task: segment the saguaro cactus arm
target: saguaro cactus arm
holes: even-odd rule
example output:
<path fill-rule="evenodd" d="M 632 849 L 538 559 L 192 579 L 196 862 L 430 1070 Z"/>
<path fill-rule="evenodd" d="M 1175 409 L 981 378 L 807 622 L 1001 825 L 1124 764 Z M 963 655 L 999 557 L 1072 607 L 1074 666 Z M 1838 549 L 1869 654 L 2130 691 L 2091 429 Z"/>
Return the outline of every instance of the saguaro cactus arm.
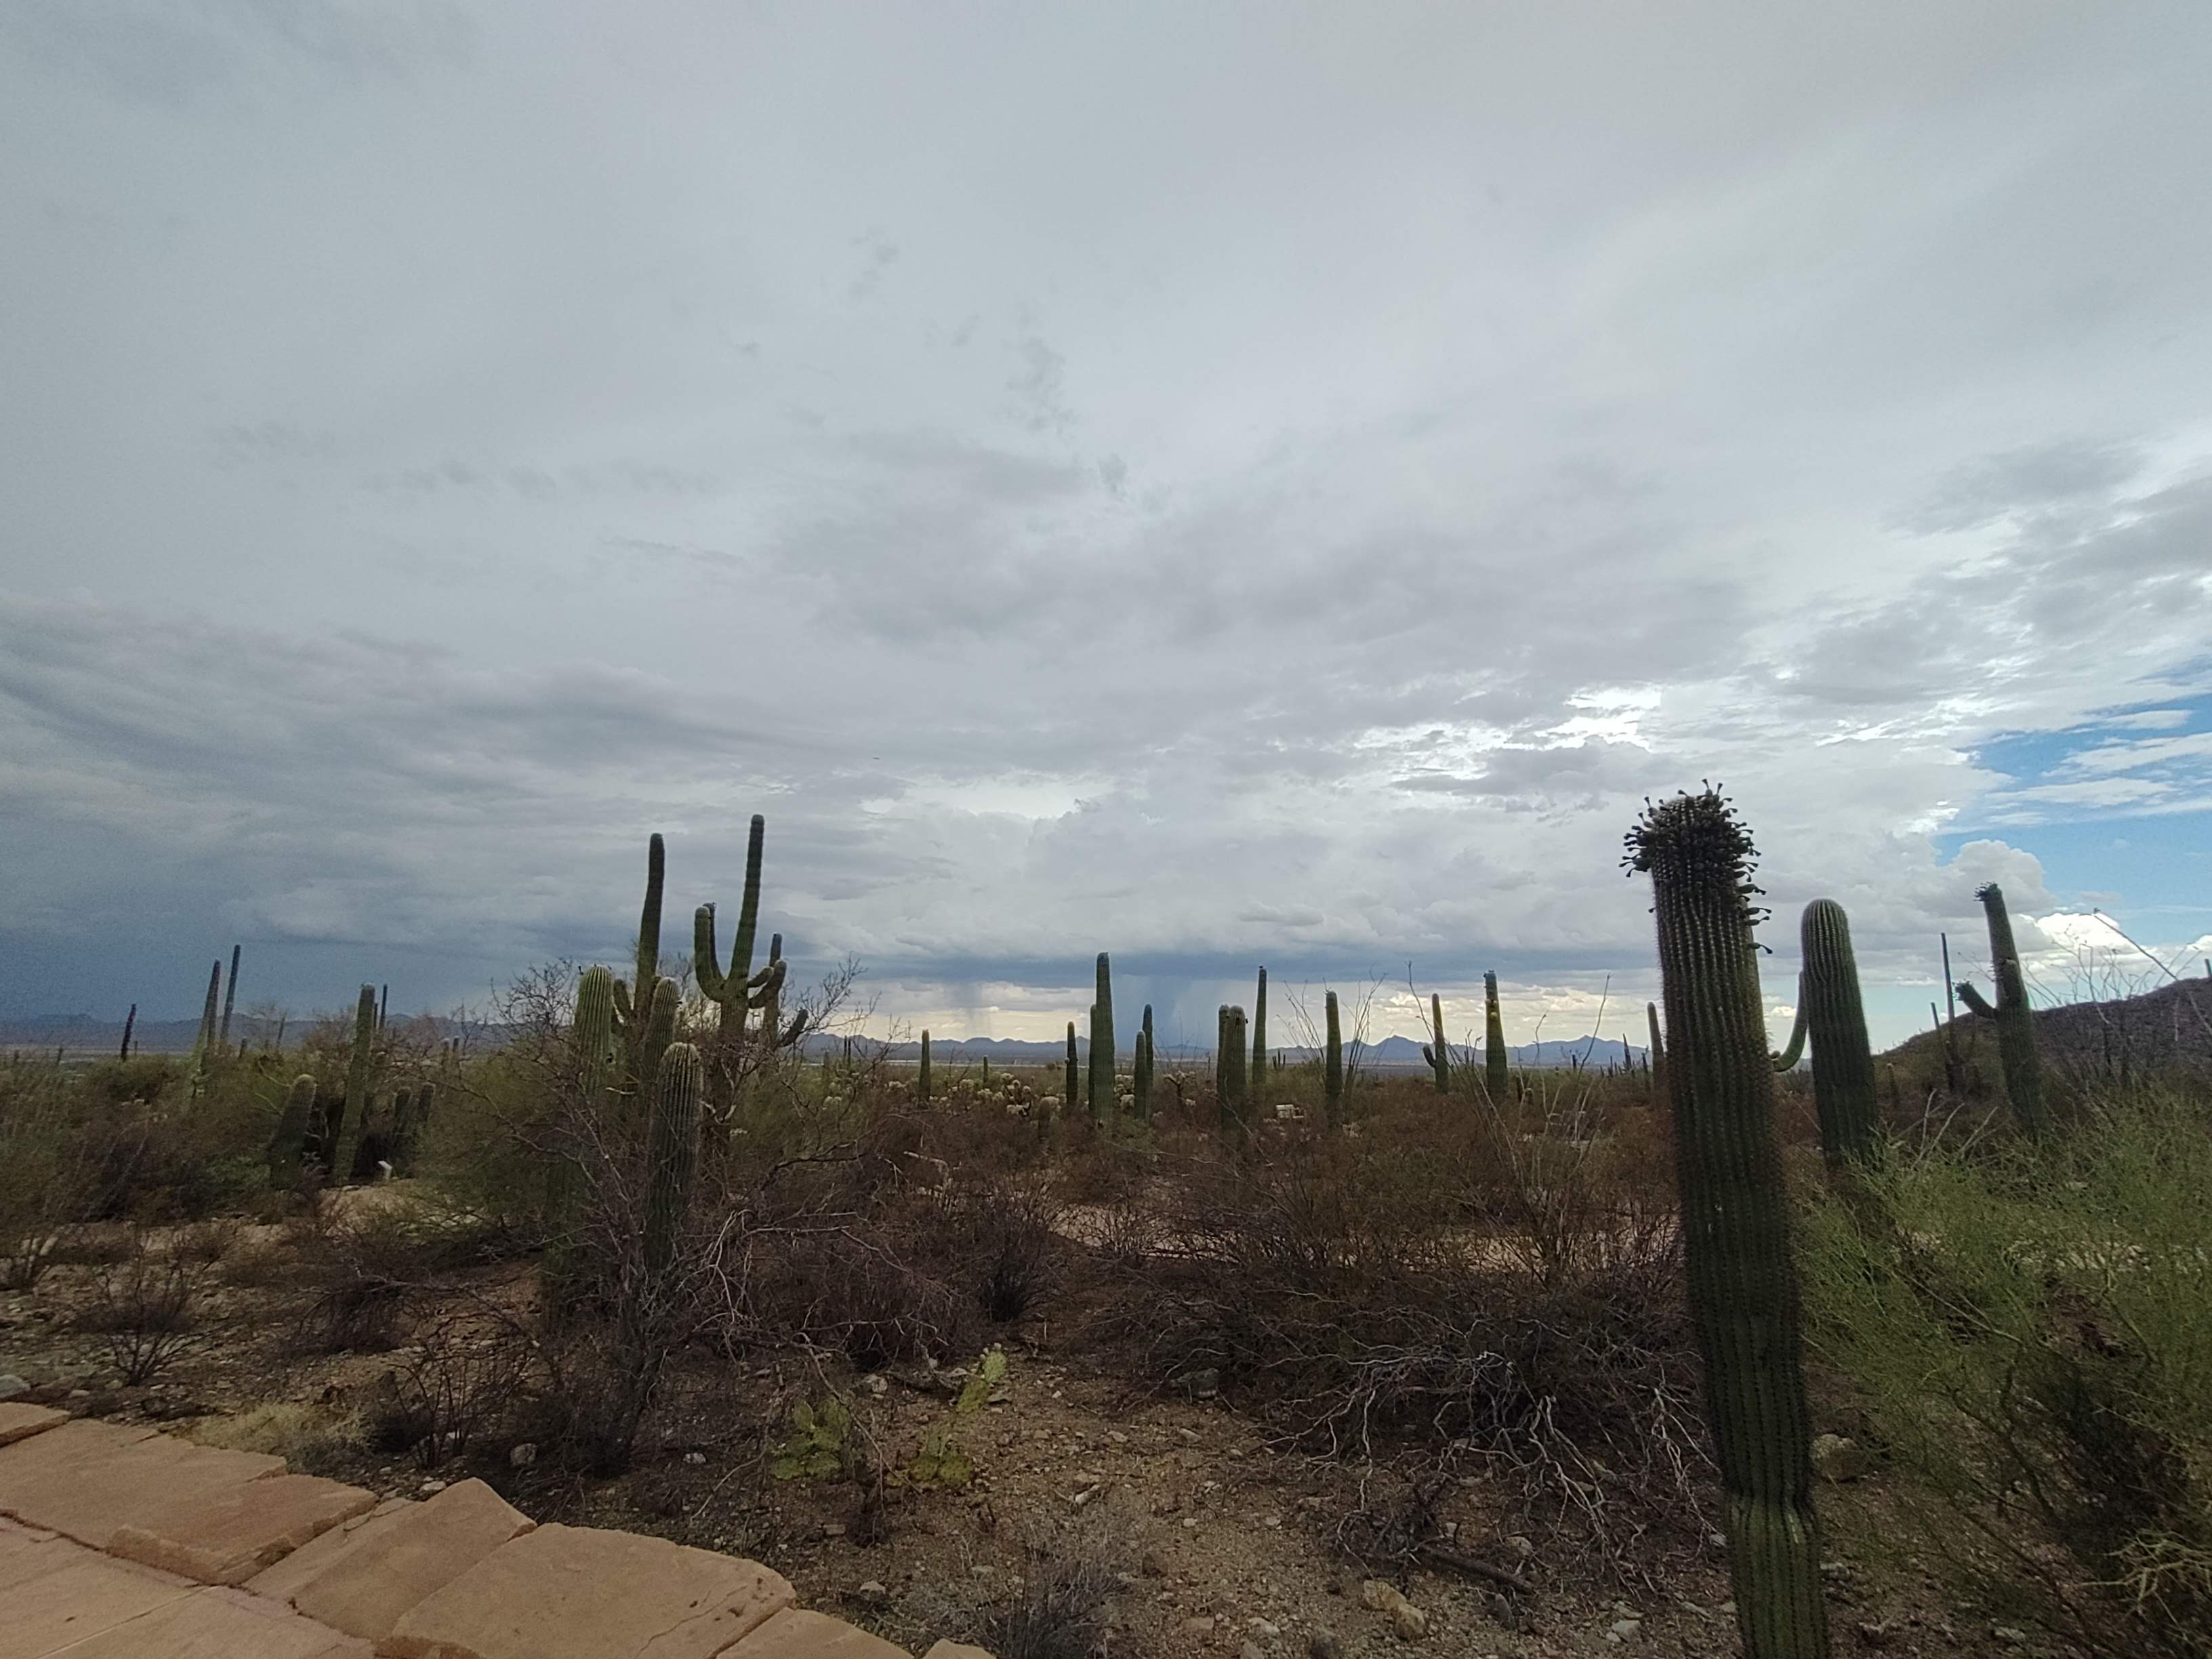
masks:
<path fill-rule="evenodd" d="M 1431 1015 L 1432 1042 L 1422 1048 L 1423 1059 L 1431 1069 L 1437 1092 L 1449 1092 L 1450 1085 L 1450 1066 L 1439 994 L 1432 993 Z"/>
<path fill-rule="evenodd" d="M 1990 1006 L 1974 986 L 1968 982 L 1960 981 L 1954 987 L 1959 998 L 1966 1006 L 1971 1013 L 1982 1019 L 1993 1021 L 1998 1018 L 1997 1010 Z"/>
<path fill-rule="evenodd" d="M 1796 1066 L 1802 1054 L 1808 1034 L 1807 1001 L 1804 974 L 1800 971 L 1792 1030 L 1784 1048 L 1774 1054 L 1772 1063 L 1777 1073 L 1788 1073 Z"/>

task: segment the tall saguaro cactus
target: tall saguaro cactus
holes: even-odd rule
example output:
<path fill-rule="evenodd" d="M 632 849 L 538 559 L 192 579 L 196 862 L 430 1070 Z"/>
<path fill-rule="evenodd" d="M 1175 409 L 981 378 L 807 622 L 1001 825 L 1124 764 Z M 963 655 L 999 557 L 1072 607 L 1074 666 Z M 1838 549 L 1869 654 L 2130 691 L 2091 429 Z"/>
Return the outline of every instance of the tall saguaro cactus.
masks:
<path fill-rule="evenodd" d="M 1088 1077 L 1089 1109 L 1094 1122 L 1105 1122 L 1115 1109 L 1115 1043 L 1112 1009 L 1109 961 L 1108 952 L 1099 952 L 1096 965 L 1096 999 L 1091 1007 Z"/>
<path fill-rule="evenodd" d="M 916 1090 L 918 1103 L 926 1107 L 930 1103 L 932 1090 L 932 1066 L 931 1038 L 927 1029 L 921 1031 L 919 1063 Z"/>
<path fill-rule="evenodd" d="M 343 1172 L 350 1170 L 353 1152 L 360 1135 L 366 1131 L 379 1009 L 378 990 L 374 985 L 364 984 L 360 988 L 341 1119 L 329 1151 L 330 1159 L 325 1173 L 325 1181 L 343 1180 Z"/>
<path fill-rule="evenodd" d="M 1339 999 L 1336 993 L 1331 990 L 1325 994 L 1325 1047 L 1323 1072 L 1326 1125 L 1332 1129 L 1341 1127 L 1344 1121 L 1344 1073 Z"/>
<path fill-rule="evenodd" d="M 1224 1023 L 1225 1039 L 1221 1055 L 1222 1078 L 1219 1103 L 1221 1128 L 1243 1134 L 1249 1132 L 1248 1059 L 1246 1050 L 1247 1018 L 1243 1009 L 1232 1006 L 1227 1009 Z"/>
<path fill-rule="evenodd" d="M 1432 993 L 1431 1015 L 1432 1042 L 1422 1048 L 1423 1059 L 1431 1066 L 1437 1092 L 1449 1094 L 1450 1087 L 1450 1068 L 1440 994 Z"/>
<path fill-rule="evenodd" d="M 1705 1369 L 1707 1409 L 1720 1462 L 1738 1626 L 1749 1659 L 1826 1659 L 1830 1649 L 1812 1495 L 1811 1432 L 1803 1380 L 1800 1308 L 1775 1121 L 1775 1083 L 1758 985 L 1751 873 L 1755 848 L 1729 806 L 1711 788 L 1651 806 L 1627 836 L 1628 865 L 1652 877 L 1668 1032 L 1672 1043 L 1668 1070 L 1691 1307 Z"/>
<path fill-rule="evenodd" d="M 656 1285 L 668 1273 L 689 1209 L 699 1141 L 699 1110 L 703 1067 L 696 1048 L 686 1042 L 670 1044 L 661 1055 L 650 1123 L 645 1213 L 641 1244 L 642 1262 L 648 1284 Z"/>
<path fill-rule="evenodd" d="M 1136 1052 L 1133 1066 L 1133 1107 L 1137 1118 L 1148 1121 L 1151 1115 L 1151 1097 L 1155 1078 L 1155 1060 L 1152 1006 L 1148 1002 L 1143 1007 L 1136 1043 Z"/>
<path fill-rule="evenodd" d="M 1799 988 L 1800 1012 L 1810 1036 L 1815 1104 L 1824 1154 L 1832 1165 L 1869 1160 L 1879 1149 L 1877 1087 L 1847 915 L 1838 902 L 1823 897 L 1808 903 L 1801 917 L 1802 969 Z"/>
<path fill-rule="evenodd" d="M 1225 1101 L 1227 1083 L 1227 1054 L 1230 1040 L 1229 1023 L 1230 1006 L 1224 1003 L 1218 1006 L 1214 1079 L 1217 1101 Z"/>
<path fill-rule="evenodd" d="M 222 980 L 222 963 L 218 957 L 211 965 L 210 977 L 205 994 L 202 1018 L 195 1042 L 195 1054 L 204 1064 L 213 1058 L 218 1041 L 217 1023 L 218 1001 Z"/>
<path fill-rule="evenodd" d="M 1268 1060 L 1267 1044 L 1267 971 L 1262 965 L 1258 970 L 1255 1006 L 1252 1018 L 1252 1049 L 1250 1072 L 1250 1086 L 1255 1097 L 1260 1097 L 1266 1087 Z"/>
<path fill-rule="evenodd" d="M 2033 1034 L 2033 1016 L 2008 914 L 2000 885 L 1990 882 L 1976 894 L 1984 906 L 1989 930 L 1996 1001 L 1993 1007 L 1971 983 L 1960 982 L 1955 989 L 1974 1016 L 1994 1023 L 2008 1097 L 2019 1125 L 2031 1135 L 2042 1135 L 2048 1125 L 2039 1055 Z"/>
<path fill-rule="evenodd" d="M 641 913 L 634 978 L 627 982 L 617 979 L 613 987 L 617 1030 L 623 1036 L 631 1086 L 641 1098 L 650 1094 L 655 1075 L 648 1066 L 660 977 L 659 970 L 665 853 L 662 835 L 654 831 L 649 837 L 647 886 Z"/>
<path fill-rule="evenodd" d="M 123 1032 L 118 1058 L 125 1060 L 129 1060 L 137 1006 L 134 1001 L 130 1006 Z"/>
<path fill-rule="evenodd" d="M 1486 1030 L 1485 1044 L 1486 1087 L 1493 1103 L 1504 1102 L 1508 1086 L 1509 1058 L 1505 1044 L 1496 973 L 1485 972 Z"/>
<path fill-rule="evenodd" d="M 1069 1020 L 1066 1030 L 1065 1067 L 1065 1112 L 1072 1116 L 1079 1103 L 1079 1066 L 1078 1039 L 1075 1021 Z"/>
<path fill-rule="evenodd" d="M 1655 1095 L 1663 1099 L 1668 1087 L 1667 1053 L 1656 1003 L 1647 1002 L 1648 1037 L 1647 1064 Z"/>

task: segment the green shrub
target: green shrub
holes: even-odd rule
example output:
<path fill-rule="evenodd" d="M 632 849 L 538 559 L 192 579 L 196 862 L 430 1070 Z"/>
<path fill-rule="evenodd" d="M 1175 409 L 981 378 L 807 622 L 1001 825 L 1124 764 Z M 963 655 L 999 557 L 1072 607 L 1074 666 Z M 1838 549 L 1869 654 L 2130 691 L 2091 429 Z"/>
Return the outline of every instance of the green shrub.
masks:
<path fill-rule="evenodd" d="M 2104 1104 L 2064 1143 L 1986 1153 L 1937 1147 L 1866 1176 L 1858 1190 L 1814 1202 L 1805 1232 L 1805 1272 L 1813 1352 L 1855 1393 L 1872 1435 L 1893 1460 L 1900 1499 L 1919 1522 L 1910 1546 L 1948 1565 L 1957 1584 L 2015 1620 L 2034 1621 L 2098 1654 L 2201 1654 L 2212 1649 L 2212 1333 L 2203 1218 L 2212 1196 L 2212 1138 L 2201 1103 L 2146 1094 Z"/>

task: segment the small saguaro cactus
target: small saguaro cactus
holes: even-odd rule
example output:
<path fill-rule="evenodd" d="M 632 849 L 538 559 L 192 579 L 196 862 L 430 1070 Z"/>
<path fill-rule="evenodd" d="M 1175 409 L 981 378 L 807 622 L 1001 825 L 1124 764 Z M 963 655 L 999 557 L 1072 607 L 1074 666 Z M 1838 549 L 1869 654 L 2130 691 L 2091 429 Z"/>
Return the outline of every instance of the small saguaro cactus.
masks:
<path fill-rule="evenodd" d="M 131 1047 L 137 1009 L 137 1006 L 134 1001 L 130 1006 L 123 1032 L 118 1058 L 126 1061 L 130 1057 Z"/>
<path fill-rule="evenodd" d="M 1066 1028 L 1065 1067 L 1065 1110 L 1072 1115 L 1079 1103 L 1079 1064 L 1078 1039 L 1075 1022 L 1070 1019 Z"/>
<path fill-rule="evenodd" d="M 1811 1431 L 1804 1386 L 1799 1298 L 1775 1118 L 1775 1083 L 1757 976 L 1751 839 L 1724 800 L 1711 788 L 1650 806 L 1626 837 L 1628 866 L 1651 876 L 1668 1031 L 1674 1045 L 1668 1066 L 1690 1303 L 1705 1371 L 1707 1410 L 1721 1468 L 1738 1628 L 1749 1659 L 1826 1659 L 1830 1646 L 1812 1491 Z"/>
<path fill-rule="evenodd" d="M 1146 1003 L 1143 1007 L 1133 1070 L 1133 1099 L 1134 1114 L 1140 1119 L 1149 1120 L 1151 1114 L 1151 1097 L 1155 1078 L 1155 1058 L 1153 1039 L 1152 1004 Z"/>
<path fill-rule="evenodd" d="M 1247 1018 L 1242 1007 L 1229 1006 L 1224 1021 L 1225 1038 L 1221 1056 L 1222 1082 L 1219 1103 L 1221 1128 L 1240 1133 L 1249 1133 L 1249 1076 L 1246 1048 Z"/>
<path fill-rule="evenodd" d="M 1251 1022 L 1252 1046 L 1250 1086 L 1255 1097 L 1265 1097 L 1268 1060 L 1267 1049 L 1267 970 L 1263 965 L 1258 970 L 1255 1000 Z"/>
<path fill-rule="evenodd" d="M 1432 993 L 1431 1015 L 1432 1042 L 1422 1048 L 1422 1058 L 1431 1066 L 1437 1091 L 1449 1094 L 1450 1087 L 1450 1068 L 1440 994 Z"/>
<path fill-rule="evenodd" d="M 925 1107 L 930 1103 L 932 1088 L 932 1060 L 930 1032 L 925 1029 L 921 1033 L 916 1092 L 918 1103 Z"/>
<path fill-rule="evenodd" d="M 762 1013 L 759 1040 L 763 1059 L 773 1059 L 777 1051 L 796 1046 L 805 1030 L 811 1016 L 803 1006 L 787 1024 L 781 1017 L 781 997 L 789 968 L 782 955 L 782 936 L 777 933 L 771 937 L 769 961 L 761 975 L 756 975 L 760 986 L 750 1000 L 750 1006 Z"/>
<path fill-rule="evenodd" d="M 1091 1006 L 1088 1076 L 1089 1108 L 1093 1121 L 1104 1122 L 1115 1107 L 1115 1047 L 1111 996 L 1110 968 L 1108 952 L 1099 952 L 1096 964 L 1096 999 Z"/>
<path fill-rule="evenodd" d="M 292 1083 L 266 1152 L 269 1182 L 272 1189 L 287 1190 L 299 1182 L 304 1146 L 314 1102 L 315 1079 L 311 1074 L 301 1074 Z"/>
<path fill-rule="evenodd" d="M 366 1132 L 374 1065 L 379 1001 L 376 986 L 364 983 L 360 988 L 342 1113 L 331 1147 L 325 1180 L 342 1180 L 351 1166 L 352 1153 L 359 1137 Z"/>
<path fill-rule="evenodd" d="M 1655 1094 L 1664 1099 L 1667 1085 L 1667 1054 L 1656 1003 L 1647 1002 L 1648 1037 L 1647 1066 Z"/>
<path fill-rule="evenodd" d="M 1484 973 L 1486 1011 L 1485 1060 L 1486 1089 L 1493 1103 L 1504 1100 L 1508 1085 L 1509 1060 L 1504 1033 L 1497 976 L 1494 972 Z"/>
<path fill-rule="evenodd" d="M 1824 1154 L 1832 1166 L 1874 1158 L 1879 1147 L 1879 1117 L 1875 1072 L 1847 915 L 1838 902 L 1822 897 L 1808 903 L 1801 917 L 1802 969 L 1799 980 L 1799 1017 L 1809 1036 L 1816 1110 Z"/>
<path fill-rule="evenodd" d="M 2005 901 L 1999 884 L 1991 882 L 1978 890 L 1988 922 L 1996 1001 L 1993 1007 L 1970 982 L 1960 982 L 1957 994 L 1977 1018 L 1994 1022 L 2008 1097 L 2019 1126 L 2031 1135 L 2041 1135 L 2048 1126 L 2040 1061 L 2033 1032 L 2032 1009 Z"/>
<path fill-rule="evenodd" d="M 696 1048 L 687 1042 L 671 1043 L 661 1054 L 650 1122 L 642 1255 L 647 1281 L 658 1281 L 669 1272 L 689 1208 L 699 1141 L 699 1107 L 703 1070 Z"/>
<path fill-rule="evenodd" d="M 1331 990 L 1325 994 L 1325 1044 L 1324 1066 L 1325 1122 L 1332 1129 L 1342 1127 L 1344 1121 L 1344 1074 L 1339 999 L 1336 993 Z"/>

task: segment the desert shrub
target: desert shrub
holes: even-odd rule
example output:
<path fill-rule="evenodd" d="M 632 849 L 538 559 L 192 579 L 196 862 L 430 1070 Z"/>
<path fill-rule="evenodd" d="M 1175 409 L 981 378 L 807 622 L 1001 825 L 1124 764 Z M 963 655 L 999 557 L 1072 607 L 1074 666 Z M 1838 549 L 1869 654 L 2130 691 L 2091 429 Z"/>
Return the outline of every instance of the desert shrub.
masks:
<path fill-rule="evenodd" d="M 322 1352 L 383 1352 L 398 1345 L 409 1304 L 428 1290 L 442 1266 L 443 1239 L 414 1206 L 383 1204 L 333 1221 L 319 1229 L 303 1229 L 299 1235 L 304 1278 L 310 1290 L 303 1339 L 309 1347 Z"/>
<path fill-rule="evenodd" d="M 234 1415 L 200 1420 L 185 1431 L 194 1442 L 220 1449 L 273 1455 L 283 1457 L 295 1469 L 309 1472 L 328 1466 L 361 1444 L 362 1427 L 359 1416 L 340 1406 L 274 1401 Z"/>
<path fill-rule="evenodd" d="M 385 1374 L 374 1406 L 366 1416 L 368 1442 L 376 1450 L 410 1454 L 426 1469 L 466 1455 L 472 1442 L 496 1421 L 521 1389 L 531 1370 L 532 1348 L 526 1332 L 510 1321 L 487 1316 L 478 1309 L 461 1309 L 442 1313 L 415 1333 L 406 1363 Z"/>
<path fill-rule="evenodd" d="M 930 1195 L 935 1221 L 927 1249 L 947 1279 L 967 1288 L 990 1323 L 1006 1323 L 1020 1318 L 1048 1293 L 1058 1279 L 1063 1248 L 1058 1228 L 1061 1207 L 1038 1187 L 1001 1179 L 955 1184 Z"/>
<path fill-rule="evenodd" d="M 1947 1565 L 1964 1589 L 2099 1654 L 2203 1653 L 2212 1643 L 2212 1324 L 2204 1313 L 2207 1266 L 2202 1219 L 2212 1198 L 2212 1135 L 2199 1101 L 2144 1094 L 2092 1105 L 2090 1120 L 2062 1142 L 2039 1149 L 2013 1143 L 1899 1152 L 1854 1195 L 1818 1202 L 1809 1212 L 1803 1252 L 1811 1349 L 1855 1401 L 1893 1468 L 1900 1500 L 1917 1522 L 1911 1547 Z"/>
<path fill-rule="evenodd" d="M 182 1352 L 196 1328 L 202 1299 L 235 1237 L 234 1229 L 215 1224 L 180 1230 L 158 1243 L 143 1230 L 135 1230 L 125 1256 L 95 1268 L 91 1277 L 92 1300 L 77 1316 L 77 1327 L 102 1335 L 125 1386 L 137 1386 L 149 1382 Z"/>
<path fill-rule="evenodd" d="M 1105 1650 L 1113 1602 L 1127 1568 L 1111 1541 L 1112 1527 L 1091 1522 L 1063 1528 L 1055 1537 L 1030 1543 L 1020 1589 L 1011 1601 L 993 1608 L 985 1615 L 975 1638 L 999 1659 L 1089 1659 Z"/>
<path fill-rule="evenodd" d="M 1355 1141 L 1316 1133 L 1280 1139 L 1264 1159 L 1219 1156 L 1176 1170 L 1161 1200 L 1159 1244 L 1126 1269 L 1106 1328 L 1161 1385 L 1209 1371 L 1274 1419 L 1284 1436 L 1322 1454 L 1367 1457 L 1396 1448 L 1447 1459 L 1474 1452 L 1519 1479 L 1528 1518 L 1625 1567 L 1632 1544 L 1654 1528 L 1686 1549 L 1697 1547 L 1710 1462 L 1700 1424 L 1697 1362 L 1680 1285 L 1677 1233 L 1666 1216 L 1607 1183 L 1601 1161 L 1587 1155 L 1544 1154 L 1548 1196 L 1529 1231 L 1504 1231 L 1490 1219 L 1497 1191 L 1511 1191 L 1526 1176 L 1459 1164 L 1396 1138 Z"/>
<path fill-rule="evenodd" d="M 102 1151 L 94 1114 L 60 1067 L 11 1061 L 0 1065 L 0 1288 L 27 1288 L 50 1266 L 69 1229 L 90 1218 L 100 1206 Z"/>

